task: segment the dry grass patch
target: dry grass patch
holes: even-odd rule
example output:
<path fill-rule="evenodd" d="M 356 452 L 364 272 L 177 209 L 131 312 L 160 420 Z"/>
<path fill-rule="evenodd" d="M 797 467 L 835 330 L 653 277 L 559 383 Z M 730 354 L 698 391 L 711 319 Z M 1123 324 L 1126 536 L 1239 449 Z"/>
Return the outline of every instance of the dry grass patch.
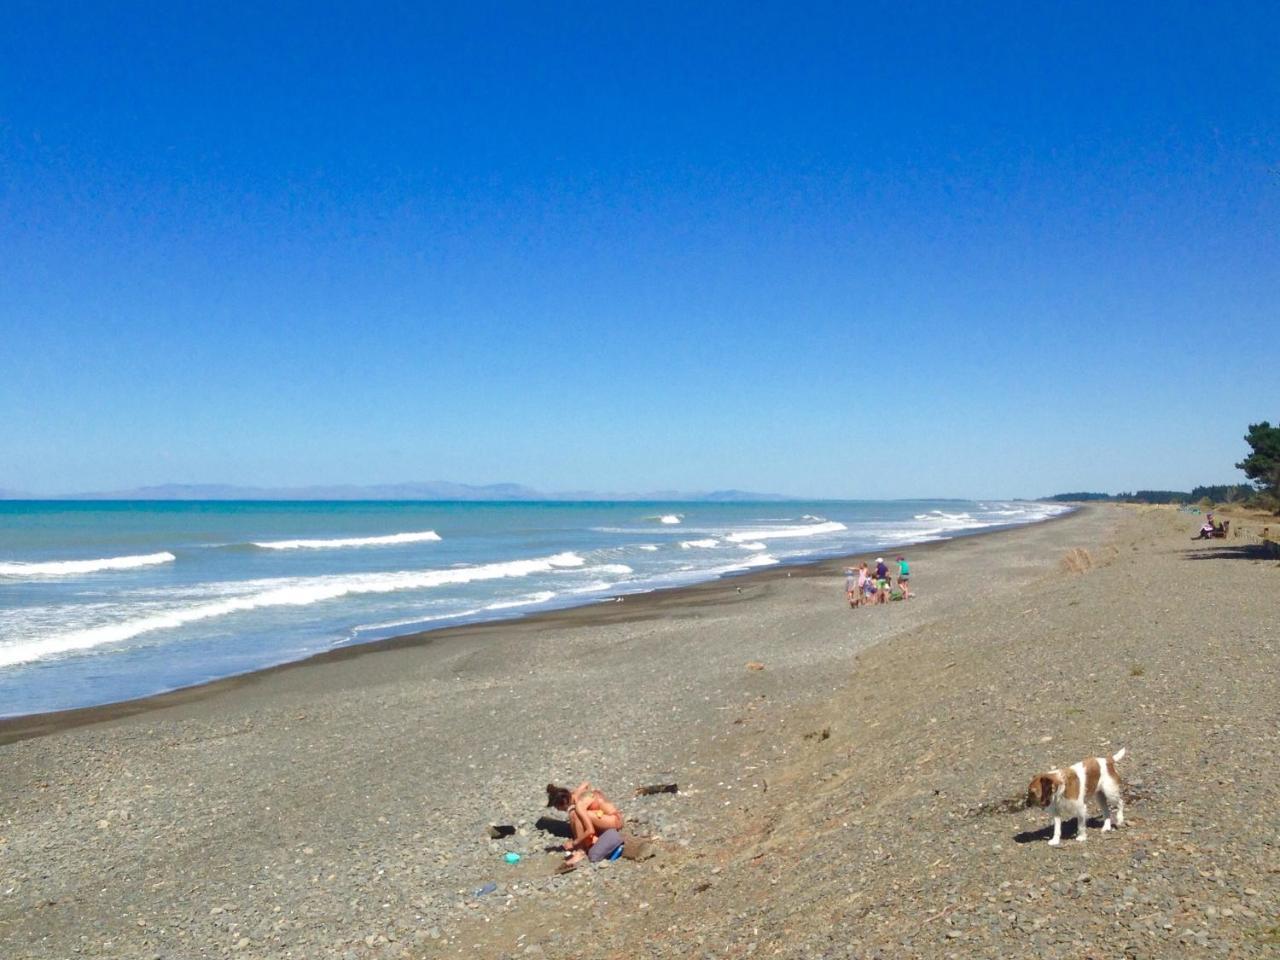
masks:
<path fill-rule="evenodd" d="M 1093 559 L 1089 551 L 1083 548 L 1077 547 L 1066 552 L 1061 561 L 1063 569 L 1070 573 L 1081 574 L 1086 572 L 1094 566 Z"/>

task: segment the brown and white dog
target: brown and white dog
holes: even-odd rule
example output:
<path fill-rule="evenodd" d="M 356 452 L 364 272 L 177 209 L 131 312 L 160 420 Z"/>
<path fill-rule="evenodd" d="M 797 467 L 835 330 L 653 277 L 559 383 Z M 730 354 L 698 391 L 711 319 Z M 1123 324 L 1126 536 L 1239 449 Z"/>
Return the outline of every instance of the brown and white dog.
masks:
<path fill-rule="evenodd" d="M 1104 817 L 1103 832 L 1110 831 L 1113 827 L 1111 810 L 1115 810 L 1114 827 L 1124 826 L 1123 803 L 1120 780 L 1114 764 L 1125 757 L 1126 750 L 1122 749 L 1110 757 L 1092 757 L 1076 763 L 1064 769 L 1055 769 L 1035 777 L 1030 782 L 1027 795 L 1027 806 L 1052 807 L 1054 818 L 1053 836 L 1049 841 L 1049 845 L 1058 846 L 1061 842 L 1061 827 L 1063 820 L 1075 818 L 1077 822 L 1077 841 L 1086 840 L 1087 801 L 1095 796 L 1102 809 Z"/>

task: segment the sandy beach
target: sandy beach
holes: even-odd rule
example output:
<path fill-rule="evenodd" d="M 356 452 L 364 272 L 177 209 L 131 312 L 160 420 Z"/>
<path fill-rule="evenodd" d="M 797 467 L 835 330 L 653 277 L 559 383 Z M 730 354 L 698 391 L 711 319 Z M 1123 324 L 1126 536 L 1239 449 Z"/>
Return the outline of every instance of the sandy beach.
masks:
<path fill-rule="evenodd" d="M 843 603 L 842 561 L 774 570 L 496 625 L 440 630 L 131 705 L 0 722 L 0 955 L 13 958 L 834 956 L 1264 956 L 1280 948 L 1275 813 L 1280 799 L 1280 565 L 1260 552 L 1250 529 L 1227 541 L 1189 542 L 1196 521 L 1171 510 L 1095 506 L 1048 523 L 910 549 L 916 600 L 853 611 Z M 1019 805 L 1032 773 L 1125 746 L 1131 826 L 1050 849 L 1047 813 Z M 554 876 L 553 835 L 539 828 L 548 780 L 573 785 L 586 777 L 621 802 L 634 832 L 654 837 L 652 858 Z M 680 793 L 631 798 L 635 786 L 676 781 Z M 515 837 L 489 840 L 489 824 L 517 825 Z"/>

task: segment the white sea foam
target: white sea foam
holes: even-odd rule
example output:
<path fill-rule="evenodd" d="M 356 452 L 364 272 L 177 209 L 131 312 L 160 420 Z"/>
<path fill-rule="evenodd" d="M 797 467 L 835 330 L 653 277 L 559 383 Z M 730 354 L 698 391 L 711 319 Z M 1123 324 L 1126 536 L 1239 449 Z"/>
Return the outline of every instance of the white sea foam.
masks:
<path fill-rule="evenodd" d="M 669 525 L 680 524 L 682 521 L 682 517 L 674 514 L 660 516 L 658 519 L 660 523 Z"/>
<path fill-rule="evenodd" d="M 426 531 L 399 533 L 390 535 L 358 538 L 321 539 L 302 539 L 260 542 L 256 542 L 252 545 L 260 548 L 276 550 L 309 549 L 335 549 L 339 548 L 380 546 L 422 542 L 440 541 L 441 537 L 433 530 Z"/>
<path fill-rule="evenodd" d="M 633 573 L 633 568 L 624 564 L 601 564 L 590 567 L 591 572 L 595 572 L 616 575 L 623 575 Z"/>
<path fill-rule="evenodd" d="M 434 615 L 425 615 L 385 622 L 359 625 L 352 629 L 349 637 L 332 641 L 331 646 L 341 646 L 351 642 L 358 636 L 376 631 L 382 633 L 393 629 L 405 627 L 420 629 L 425 624 L 474 616 L 484 613 L 487 608 L 475 608 Z"/>
<path fill-rule="evenodd" d="M 718 541 L 713 538 L 704 539 L 682 541 L 680 545 L 684 549 L 692 549 L 696 548 L 707 549 L 718 547 Z"/>
<path fill-rule="evenodd" d="M 553 591 L 542 591 L 511 600 L 503 601 L 496 601 L 487 605 L 482 609 L 490 611 L 514 608 L 545 603 L 555 598 L 557 594 Z"/>
<path fill-rule="evenodd" d="M 749 558 L 737 565 L 738 567 L 745 568 L 761 566 L 776 565 L 780 561 L 768 553 L 761 553 Z"/>
<path fill-rule="evenodd" d="M 731 533 L 726 539 L 735 543 L 751 542 L 768 539 L 797 538 L 839 532 L 847 529 L 846 525 L 837 521 L 827 521 L 796 526 L 761 528 Z"/>
<path fill-rule="evenodd" d="M 0 562 L 0 577 L 40 577 L 73 575 L 105 571 L 130 569 L 173 562 L 177 557 L 168 551 L 150 554 L 85 560 L 34 562 Z"/>
<path fill-rule="evenodd" d="M 741 549 L 756 551 L 762 551 L 766 549 L 766 545 L 761 542 L 737 542 L 737 544 Z"/>
<path fill-rule="evenodd" d="M 637 549 L 648 552 L 655 552 L 659 549 L 657 545 L 651 544 L 637 544 Z"/>
<path fill-rule="evenodd" d="M 375 594 L 434 588 L 446 585 L 529 575 L 583 566 L 585 561 L 575 553 L 563 553 L 543 558 L 512 561 L 460 568 L 351 575 L 334 575 L 276 581 L 274 586 L 211 602 L 205 602 L 106 625 L 20 641 L 0 648 L 0 668 L 123 641 L 151 631 L 177 628 L 189 623 L 267 607 L 305 606 L 354 594 Z"/>
<path fill-rule="evenodd" d="M 781 562 L 769 553 L 759 553 L 732 563 L 702 571 L 698 574 L 708 574 L 714 576 L 738 572 L 758 567 L 775 565 Z"/>
<path fill-rule="evenodd" d="M 949 513 L 939 510 L 934 510 L 924 514 L 916 514 L 913 519 L 940 526 L 944 530 L 974 529 L 993 525 L 989 522 L 978 519 L 967 512 Z"/>
<path fill-rule="evenodd" d="M 598 580 L 571 589 L 565 592 L 570 595 L 580 595 L 596 593 L 607 591 L 617 585 L 612 581 Z"/>

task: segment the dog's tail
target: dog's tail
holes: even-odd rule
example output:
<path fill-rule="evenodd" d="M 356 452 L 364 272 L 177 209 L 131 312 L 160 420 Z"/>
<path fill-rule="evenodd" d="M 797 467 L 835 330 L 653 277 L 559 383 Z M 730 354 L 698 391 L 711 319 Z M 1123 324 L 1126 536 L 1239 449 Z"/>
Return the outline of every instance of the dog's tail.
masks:
<path fill-rule="evenodd" d="M 1124 758 L 1128 749 L 1122 747 L 1119 751 L 1114 754 L 1111 758 L 1114 762 L 1118 762 Z"/>

